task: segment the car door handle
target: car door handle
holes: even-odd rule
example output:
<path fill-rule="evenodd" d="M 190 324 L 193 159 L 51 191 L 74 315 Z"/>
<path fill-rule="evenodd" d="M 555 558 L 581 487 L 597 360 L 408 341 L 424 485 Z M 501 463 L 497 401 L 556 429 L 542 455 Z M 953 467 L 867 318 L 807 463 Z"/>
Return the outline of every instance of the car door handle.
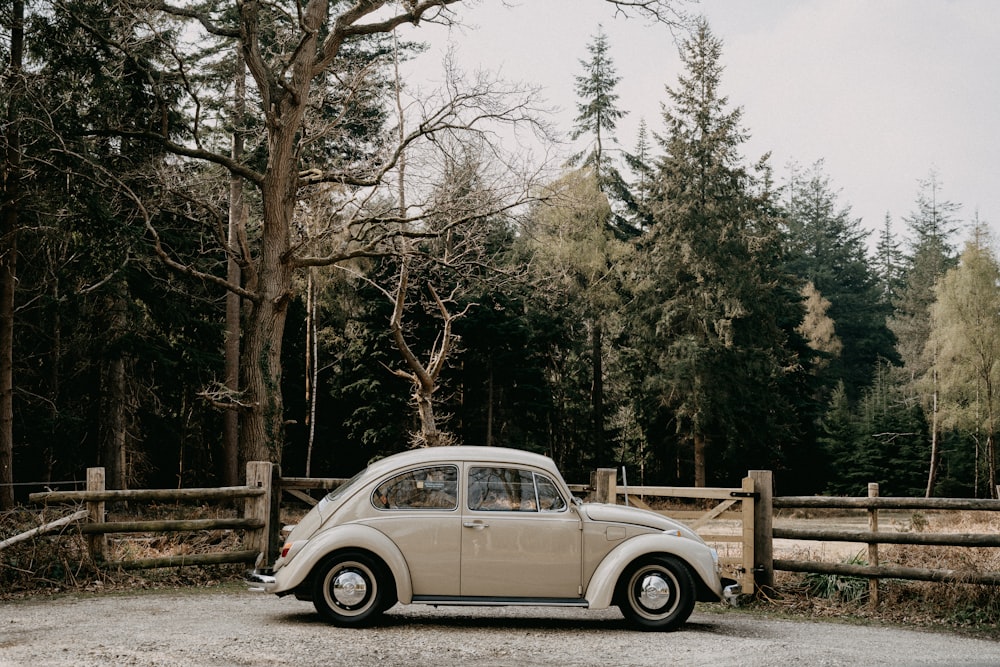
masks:
<path fill-rule="evenodd" d="M 480 520 L 475 520 L 473 521 L 466 521 L 462 523 L 464 527 L 476 529 L 481 530 L 489 526 L 489 524 Z"/>

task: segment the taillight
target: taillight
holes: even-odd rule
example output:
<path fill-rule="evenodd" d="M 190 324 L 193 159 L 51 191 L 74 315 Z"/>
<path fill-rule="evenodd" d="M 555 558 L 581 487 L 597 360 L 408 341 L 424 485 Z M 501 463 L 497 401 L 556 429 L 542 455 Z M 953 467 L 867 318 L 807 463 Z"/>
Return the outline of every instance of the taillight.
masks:
<path fill-rule="evenodd" d="M 280 556 L 281 558 L 285 558 L 290 550 L 292 546 L 292 542 L 288 542 L 283 545 Z"/>

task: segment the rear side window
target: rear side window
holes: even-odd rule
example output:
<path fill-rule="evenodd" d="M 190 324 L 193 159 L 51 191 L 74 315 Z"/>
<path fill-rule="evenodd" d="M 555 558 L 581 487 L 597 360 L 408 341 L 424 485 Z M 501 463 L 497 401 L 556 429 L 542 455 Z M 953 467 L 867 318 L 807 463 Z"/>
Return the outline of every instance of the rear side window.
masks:
<path fill-rule="evenodd" d="M 543 475 L 528 470 L 497 467 L 472 467 L 469 472 L 469 495 L 468 506 L 471 511 L 514 511 L 519 512 L 560 511 L 566 509 L 566 504 L 553 481 Z"/>
<path fill-rule="evenodd" d="M 372 503 L 376 508 L 385 510 L 394 509 L 457 509 L 457 468 L 453 466 L 436 466 L 407 471 L 388 480 L 377 487 L 372 496 Z"/>

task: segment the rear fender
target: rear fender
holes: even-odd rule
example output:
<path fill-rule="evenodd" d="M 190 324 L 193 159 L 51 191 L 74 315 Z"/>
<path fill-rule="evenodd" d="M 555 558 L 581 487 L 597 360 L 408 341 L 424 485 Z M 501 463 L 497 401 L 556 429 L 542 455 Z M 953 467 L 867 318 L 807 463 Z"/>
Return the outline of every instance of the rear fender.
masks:
<path fill-rule="evenodd" d="M 305 582 L 315 567 L 328 555 L 336 551 L 347 549 L 357 549 L 370 552 L 382 560 L 391 572 L 395 582 L 398 602 L 405 604 L 411 603 L 412 597 L 412 584 L 407 564 L 401 552 L 389 538 L 374 528 L 360 524 L 346 524 L 325 530 L 315 535 L 296 553 L 292 559 L 274 573 L 275 581 L 274 587 L 268 587 L 268 591 L 279 594 L 290 592 Z"/>
<path fill-rule="evenodd" d="M 601 561 L 587 585 L 586 596 L 589 608 L 600 609 L 611 606 L 619 579 L 627 567 L 638 559 L 657 554 L 671 554 L 684 561 L 690 568 L 696 580 L 700 580 L 699 590 L 706 588 L 717 599 L 722 599 L 722 584 L 718 571 L 718 559 L 715 551 L 703 543 L 683 537 L 662 533 L 651 533 L 630 538 L 615 548 Z"/>

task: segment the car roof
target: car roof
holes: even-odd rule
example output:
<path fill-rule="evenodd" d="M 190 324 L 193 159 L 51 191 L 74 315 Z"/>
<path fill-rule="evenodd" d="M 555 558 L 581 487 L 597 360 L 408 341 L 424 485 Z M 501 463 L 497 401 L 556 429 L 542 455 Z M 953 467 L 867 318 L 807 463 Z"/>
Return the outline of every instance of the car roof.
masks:
<path fill-rule="evenodd" d="M 379 474 L 404 466 L 434 463 L 472 461 L 489 463 L 516 464 L 555 469 L 554 461 L 547 456 L 527 451 L 501 447 L 460 445 L 462 446 L 449 446 L 416 448 L 386 457 L 370 464 L 368 468 L 368 474 Z"/>

